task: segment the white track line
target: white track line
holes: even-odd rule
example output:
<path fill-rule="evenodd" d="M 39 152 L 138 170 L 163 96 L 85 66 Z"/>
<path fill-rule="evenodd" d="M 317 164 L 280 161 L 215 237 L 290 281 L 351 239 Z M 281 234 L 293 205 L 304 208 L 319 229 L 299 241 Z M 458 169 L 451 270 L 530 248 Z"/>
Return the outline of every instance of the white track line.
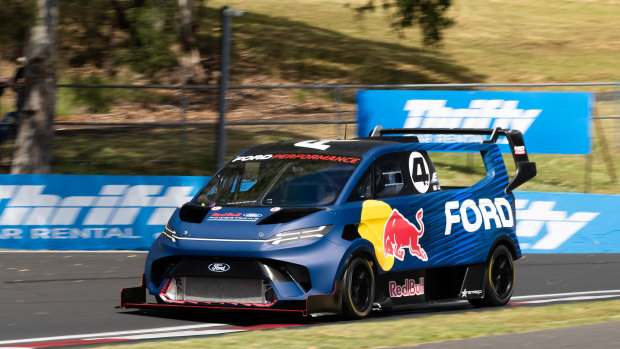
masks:
<path fill-rule="evenodd" d="M 243 332 L 246 330 L 235 330 L 230 329 L 226 330 L 204 330 L 182 331 L 178 331 L 162 333 L 150 334 L 144 334 L 127 336 L 115 337 L 110 337 L 91 339 L 85 339 L 85 341 L 91 340 L 112 339 L 128 340 L 129 341 L 133 340 L 152 339 L 169 338 L 178 337 L 201 336 L 205 336 L 219 334 L 238 332 Z"/>
<path fill-rule="evenodd" d="M 527 301 L 526 301 L 522 303 L 531 304 L 538 304 L 555 302 L 566 301 L 574 301 L 587 300 L 602 299 L 607 298 L 620 297 L 620 294 L 615 294 L 613 295 L 591 296 L 580 296 L 561 298 L 557 298 L 537 300 Z"/>
<path fill-rule="evenodd" d="M 565 293 L 547 294 L 535 295 L 519 296 L 515 296 L 511 297 L 511 300 L 525 299 L 538 298 L 559 297 L 572 296 L 595 294 L 616 293 L 620 293 L 620 290 L 602 290 L 598 291 L 589 291 L 577 292 Z"/>
<path fill-rule="evenodd" d="M 0 345 L 10 344 L 55 341 L 78 339 L 98 339 L 112 337 L 119 337 L 119 336 L 162 332 L 198 329 L 201 329 L 213 327 L 224 326 L 224 324 L 220 324 L 210 323 L 212 324 L 191 325 L 181 326 L 134 330 L 98 333 L 76 335 L 72 335 L 49 337 L 45 337 L 21 339 L 14 340 L 0 341 Z"/>

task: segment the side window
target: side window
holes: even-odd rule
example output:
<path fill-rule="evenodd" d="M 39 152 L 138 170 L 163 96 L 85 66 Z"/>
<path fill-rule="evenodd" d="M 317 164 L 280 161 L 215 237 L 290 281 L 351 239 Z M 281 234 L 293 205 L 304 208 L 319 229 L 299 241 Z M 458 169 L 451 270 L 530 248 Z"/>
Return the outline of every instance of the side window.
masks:
<path fill-rule="evenodd" d="M 478 152 L 429 152 L 428 155 L 433 161 L 436 171 L 441 179 L 441 190 L 448 190 L 468 187 L 473 185 L 486 177 L 487 174 L 482 154 Z M 436 184 L 439 185 L 439 180 Z"/>
<path fill-rule="evenodd" d="M 356 201 L 367 200 L 372 199 L 372 172 L 373 166 L 371 166 L 362 177 L 352 192 L 349 198 L 349 201 Z"/>
<path fill-rule="evenodd" d="M 356 201 L 372 199 L 373 198 L 377 199 L 414 194 L 421 194 L 441 190 L 435 168 L 428 155 L 425 151 L 407 151 L 409 152 L 394 153 L 385 155 L 378 158 L 362 177 L 352 192 L 349 201 Z"/>
<path fill-rule="evenodd" d="M 405 171 L 403 171 L 401 158 L 399 153 L 384 155 L 376 160 L 374 166 L 374 198 L 384 198 L 407 194 L 409 193 L 408 186 L 405 177 Z"/>

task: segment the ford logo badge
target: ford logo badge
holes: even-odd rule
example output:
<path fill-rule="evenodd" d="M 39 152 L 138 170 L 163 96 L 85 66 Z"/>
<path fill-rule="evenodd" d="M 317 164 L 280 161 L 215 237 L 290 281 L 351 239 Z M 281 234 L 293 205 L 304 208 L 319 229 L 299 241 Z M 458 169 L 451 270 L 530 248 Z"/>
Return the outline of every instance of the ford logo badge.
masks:
<path fill-rule="evenodd" d="M 208 269 L 213 272 L 225 272 L 229 270 L 230 268 L 230 266 L 228 264 L 224 263 L 213 263 L 208 266 Z"/>

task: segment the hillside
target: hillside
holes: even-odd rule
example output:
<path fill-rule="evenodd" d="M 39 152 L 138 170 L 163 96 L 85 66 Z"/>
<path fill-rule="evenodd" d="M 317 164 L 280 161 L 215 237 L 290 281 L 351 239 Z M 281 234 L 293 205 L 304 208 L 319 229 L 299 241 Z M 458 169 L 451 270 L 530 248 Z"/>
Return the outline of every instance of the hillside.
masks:
<path fill-rule="evenodd" d="M 446 31 L 443 47 L 434 51 L 421 48 L 419 34 L 416 28 L 407 30 L 400 36 L 388 27 L 385 11 L 378 10 L 359 19 L 347 4 L 362 3 L 366 0 L 348 1 L 306 0 L 287 2 L 273 0 L 251 1 L 209 1 L 214 8 L 227 4 L 233 8 L 247 11 L 246 16 L 233 19 L 238 56 L 235 63 L 243 65 L 253 62 L 258 70 L 268 72 L 276 69 L 283 80 L 360 83 L 385 83 L 540 82 L 620 81 L 620 67 L 615 63 L 620 52 L 620 38 L 612 28 L 620 29 L 620 5 L 617 1 L 565 0 L 536 1 L 530 0 L 482 0 L 454 1 L 450 13 L 457 23 Z"/>

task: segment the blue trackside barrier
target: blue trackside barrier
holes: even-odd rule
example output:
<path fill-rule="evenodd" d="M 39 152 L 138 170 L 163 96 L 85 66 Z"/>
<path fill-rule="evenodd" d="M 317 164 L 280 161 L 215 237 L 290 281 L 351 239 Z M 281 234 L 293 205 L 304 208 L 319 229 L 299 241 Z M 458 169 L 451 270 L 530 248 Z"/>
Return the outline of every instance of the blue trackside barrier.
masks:
<path fill-rule="evenodd" d="M 205 184 L 209 177 L 165 176 L 0 175 L 0 249 L 51 250 L 146 250 L 163 229 L 174 209 L 186 202 Z M 608 195 L 534 192 L 516 192 L 517 220 L 517 232 L 523 253 L 620 253 L 620 221 L 617 217 L 617 209 L 620 205 L 620 195 Z"/>
<path fill-rule="evenodd" d="M 620 219 L 618 219 L 618 207 L 620 207 L 620 195 L 610 195 L 538 192 L 516 192 L 517 234 L 523 253 L 620 253 Z"/>
<path fill-rule="evenodd" d="M 191 199 L 206 182 L 209 177 L 169 176 L 110 176 L 88 175 L 0 175 L 0 249 L 53 250 L 147 250 L 162 230 L 175 208 Z"/>
<path fill-rule="evenodd" d="M 367 90 L 358 92 L 356 96 L 358 107 L 358 135 L 364 137 L 378 124 L 386 128 L 491 128 L 519 129 L 523 134 L 528 154 L 590 154 L 592 147 L 592 128 L 591 123 L 594 98 L 593 93 L 561 92 L 514 92 L 492 91 L 431 91 L 409 90 Z M 419 135 L 420 142 L 468 142 L 485 140 L 486 136 L 436 134 L 436 135 Z M 504 152 L 510 152 L 506 141 L 500 141 L 500 148 Z"/>

